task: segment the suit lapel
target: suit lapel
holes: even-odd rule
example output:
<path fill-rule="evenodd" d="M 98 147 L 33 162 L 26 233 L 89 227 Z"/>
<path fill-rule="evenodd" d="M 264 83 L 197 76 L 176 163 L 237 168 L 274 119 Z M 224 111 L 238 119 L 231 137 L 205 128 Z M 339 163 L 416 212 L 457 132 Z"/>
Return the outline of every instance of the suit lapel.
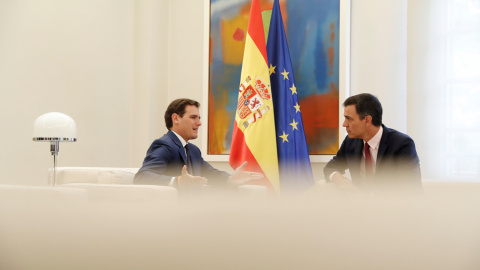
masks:
<path fill-rule="evenodd" d="M 361 139 L 350 139 L 352 140 L 352 144 L 351 149 L 347 150 L 349 153 L 347 157 L 348 166 L 350 170 L 350 174 L 353 176 L 359 176 L 362 156 L 363 146 L 363 140 Z M 353 178 L 357 178 L 359 177 L 355 177 Z"/>
<path fill-rule="evenodd" d="M 169 129 L 168 133 L 167 133 L 170 138 L 175 144 L 178 148 L 177 150 L 181 157 L 185 165 L 187 164 L 187 161 L 185 152 L 184 148 L 182 144 L 175 134 L 170 130 Z"/>
<path fill-rule="evenodd" d="M 381 161 L 387 148 L 387 145 L 389 134 L 388 135 L 389 130 L 387 127 L 382 124 L 383 130 L 382 136 L 380 142 L 378 151 L 376 163 L 376 167 L 378 167 L 378 165 Z"/>

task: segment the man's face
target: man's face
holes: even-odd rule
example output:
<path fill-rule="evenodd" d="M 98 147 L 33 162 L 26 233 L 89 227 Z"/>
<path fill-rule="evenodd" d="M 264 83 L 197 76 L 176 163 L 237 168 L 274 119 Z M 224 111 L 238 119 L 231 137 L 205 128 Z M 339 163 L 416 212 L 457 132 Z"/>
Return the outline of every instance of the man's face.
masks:
<path fill-rule="evenodd" d="M 182 118 L 177 114 L 172 114 L 173 125 L 172 130 L 181 136 L 184 140 L 188 142 L 190 140 L 198 138 L 198 130 L 201 125 L 199 109 L 193 105 L 187 105 L 185 108 L 185 113 Z"/>
<path fill-rule="evenodd" d="M 356 106 L 354 105 L 349 105 L 344 108 L 344 115 L 345 119 L 343 123 L 343 127 L 345 127 L 349 138 L 362 138 L 362 140 L 366 133 L 366 117 L 362 120 L 358 114 L 356 110 Z"/>

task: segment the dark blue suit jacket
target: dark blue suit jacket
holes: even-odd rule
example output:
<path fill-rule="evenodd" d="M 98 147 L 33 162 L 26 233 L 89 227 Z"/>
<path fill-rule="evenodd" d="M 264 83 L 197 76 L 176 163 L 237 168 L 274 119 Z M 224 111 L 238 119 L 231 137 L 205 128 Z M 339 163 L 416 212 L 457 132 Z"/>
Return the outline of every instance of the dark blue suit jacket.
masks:
<path fill-rule="evenodd" d="M 168 185 L 173 177 L 181 176 L 183 166 L 186 165 L 186 154 L 181 142 L 175 134 L 169 130 L 164 136 L 154 141 L 148 150 L 142 166 L 135 176 L 134 183 L 137 184 Z M 192 163 L 193 175 L 207 178 L 209 185 L 224 184 L 230 175 L 226 172 L 220 171 L 214 168 L 202 158 L 200 149 L 192 144 L 188 143 Z"/>
<path fill-rule="evenodd" d="M 407 135 L 382 125 L 383 132 L 379 146 L 375 170 L 376 170 L 373 181 L 368 182 L 360 176 L 360 167 L 364 145 L 363 139 L 352 139 L 347 136 L 344 140 L 336 155 L 329 161 L 324 169 L 325 178 L 328 182 L 329 177 L 333 172 L 337 171 L 343 174 L 348 168 L 352 177 L 352 182 L 357 186 L 362 188 L 372 184 L 377 187 L 384 187 L 405 188 L 421 190 L 421 177 L 419 160 L 413 140 Z"/>

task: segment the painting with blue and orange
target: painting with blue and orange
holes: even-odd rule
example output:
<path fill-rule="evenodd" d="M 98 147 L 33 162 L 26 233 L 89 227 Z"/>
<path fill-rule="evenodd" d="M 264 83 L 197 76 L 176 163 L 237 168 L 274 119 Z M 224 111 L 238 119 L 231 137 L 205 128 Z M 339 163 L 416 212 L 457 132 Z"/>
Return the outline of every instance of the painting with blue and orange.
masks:
<path fill-rule="evenodd" d="M 291 58 L 309 152 L 312 155 L 331 155 L 337 152 L 339 145 L 339 45 L 340 0 L 279 0 L 287 36 Z M 229 154 L 233 127 L 237 105 L 238 93 L 245 41 L 247 31 L 251 0 L 211 0 L 210 11 L 210 43 L 209 76 L 208 131 L 208 155 Z M 262 11 L 269 10 L 273 7 L 273 0 L 259 0 Z"/>

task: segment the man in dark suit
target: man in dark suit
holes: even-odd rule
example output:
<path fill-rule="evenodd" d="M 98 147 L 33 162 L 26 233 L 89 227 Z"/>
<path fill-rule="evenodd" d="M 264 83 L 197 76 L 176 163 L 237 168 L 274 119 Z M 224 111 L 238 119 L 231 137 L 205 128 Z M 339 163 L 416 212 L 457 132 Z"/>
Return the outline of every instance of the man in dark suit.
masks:
<path fill-rule="evenodd" d="M 198 137 L 198 130 L 201 125 L 199 109 L 200 105 L 197 101 L 186 99 L 178 99 L 171 102 L 164 115 L 166 127 L 170 130 L 162 137 L 154 141 L 148 150 L 142 166 L 135 176 L 134 181 L 135 184 L 144 184 L 173 186 L 181 189 L 196 188 L 206 185 L 219 186 L 237 186 L 253 180 L 261 179 L 263 175 L 253 172 L 241 171 L 246 164 L 246 162 L 237 168 L 232 175 L 214 168 L 202 158 L 200 149 L 187 141 Z"/>
<path fill-rule="evenodd" d="M 382 124 L 382 105 L 374 95 L 364 93 L 350 97 L 344 101 L 344 115 L 345 119 L 343 125 L 348 133 L 336 155 L 329 161 L 324 169 L 325 180 L 331 182 L 342 188 L 350 188 L 355 187 L 369 192 L 384 191 L 384 190 L 401 192 L 406 191 L 422 191 L 419 159 L 416 152 L 414 141 L 407 135 L 389 128 Z M 350 171 L 352 181 L 344 176 L 346 168 Z"/>

